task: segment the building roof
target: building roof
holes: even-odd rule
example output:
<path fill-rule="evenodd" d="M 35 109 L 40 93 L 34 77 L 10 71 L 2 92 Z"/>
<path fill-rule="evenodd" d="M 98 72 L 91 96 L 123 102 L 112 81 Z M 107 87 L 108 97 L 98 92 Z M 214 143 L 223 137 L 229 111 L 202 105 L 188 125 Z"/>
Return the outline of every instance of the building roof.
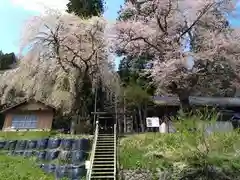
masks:
<path fill-rule="evenodd" d="M 240 106 L 240 98 L 234 97 L 202 97 L 190 96 L 189 99 L 191 105 L 200 105 L 217 106 L 228 106 L 235 107 Z M 155 104 L 162 105 L 176 106 L 180 105 L 180 102 L 178 97 L 159 96 L 158 96 L 153 96 L 153 100 Z"/>
<path fill-rule="evenodd" d="M 33 102 L 42 104 L 47 107 L 51 109 L 56 110 L 56 108 L 50 105 L 48 105 L 45 103 L 41 101 L 37 100 L 24 100 L 22 101 L 21 101 L 12 105 L 8 105 L 10 106 L 6 105 L 2 107 L 4 108 L 0 111 L 0 113 L 4 113 L 10 110 L 18 107 L 25 104 Z"/>

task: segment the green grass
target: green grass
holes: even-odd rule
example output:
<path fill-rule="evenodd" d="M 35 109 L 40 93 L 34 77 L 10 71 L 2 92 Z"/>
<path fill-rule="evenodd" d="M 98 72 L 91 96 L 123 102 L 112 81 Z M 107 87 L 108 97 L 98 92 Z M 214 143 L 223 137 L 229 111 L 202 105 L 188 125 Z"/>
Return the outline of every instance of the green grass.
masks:
<path fill-rule="evenodd" d="M 39 167 L 36 167 L 36 159 L 34 158 L 26 159 L 22 157 L 12 156 L 7 156 L 4 152 L 0 152 L 0 180 L 34 180 L 38 179 L 39 180 L 52 180 L 56 179 L 53 176 L 45 174 Z M 24 132 L 0 132 L 0 140 L 31 140 L 44 138 L 48 137 L 55 138 L 74 138 L 72 139 L 81 138 L 87 138 L 91 139 L 92 137 L 88 135 L 73 135 L 59 134 L 55 132 L 35 132 L 28 131 Z M 67 162 L 59 160 L 52 161 L 52 163 L 60 164 L 64 164 Z"/>
<path fill-rule="evenodd" d="M 27 139 L 25 140 L 32 139 L 39 139 L 51 136 L 52 135 L 51 132 L 41 132 L 43 131 L 35 132 L 28 131 L 22 132 L 5 132 L 1 131 L 0 134 L 0 141 L 1 139 L 4 140 L 23 140 Z"/>
<path fill-rule="evenodd" d="M 181 132 L 169 134 L 149 133 L 126 137 L 120 140 L 120 165 L 125 169 L 140 169 L 149 170 L 154 173 L 158 170 L 171 172 L 171 179 L 181 179 L 183 175 L 189 175 L 190 179 L 198 179 L 197 176 L 202 173 L 202 174 L 206 175 L 209 167 L 216 167 L 221 169 L 221 173 L 224 172 L 224 175 L 219 175 L 221 174 L 214 175 L 215 178 L 221 176 L 227 176 L 231 179 L 239 179 L 240 175 L 240 132 L 214 133 L 208 136 L 204 136 L 200 131 L 195 132 L 181 131 Z M 203 180 L 204 178 L 200 177 L 199 179 Z"/>
<path fill-rule="evenodd" d="M 56 179 L 51 175 L 48 175 L 43 172 L 39 167 L 36 167 L 36 162 L 33 162 L 35 161 L 29 159 L 25 159 L 21 157 L 12 157 L 1 154 L 0 155 L 0 170 L 1 168 L 0 175 L 0 180 L 37 180 L 35 179 L 42 180 L 52 180 Z"/>
<path fill-rule="evenodd" d="M 157 167 L 165 169 L 172 165 L 176 163 L 187 164 L 191 162 L 195 156 L 206 153 L 206 148 L 204 144 L 200 142 L 200 137 L 196 137 L 199 135 L 193 133 L 188 135 L 180 133 L 169 134 L 151 133 L 147 133 L 145 134 L 135 135 L 127 138 L 123 138 L 120 143 L 120 161 L 124 168 L 142 168 L 153 169 Z M 208 145 L 208 160 L 221 164 L 221 158 L 226 159 L 222 156 L 228 157 L 232 161 L 239 159 L 240 161 L 240 135 L 236 132 L 229 133 L 215 134 L 205 139 Z M 216 155 L 221 157 L 217 158 Z"/>
<path fill-rule="evenodd" d="M 75 139 L 80 138 L 91 138 L 91 136 L 87 135 L 77 135 L 61 134 L 57 133 L 54 131 L 48 132 L 44 131 L 32 132 L 34 131 L 16 132 L 6 132 L 0 131 L 0 140 L 31 140 L 45 138 L 49 137 L 54 138 L 71 138 Z"/>

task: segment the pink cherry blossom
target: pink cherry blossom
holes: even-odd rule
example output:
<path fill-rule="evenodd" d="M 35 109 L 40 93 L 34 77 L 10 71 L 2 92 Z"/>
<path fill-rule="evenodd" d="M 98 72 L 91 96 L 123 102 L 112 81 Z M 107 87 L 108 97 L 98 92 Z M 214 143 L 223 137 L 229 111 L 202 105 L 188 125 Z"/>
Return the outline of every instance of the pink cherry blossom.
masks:
<path fill-rule="evenodd" d="M 21 52 L 27 51 L 27 54 L 21 53 L 22 58 L 17 69 L 11 70 L 6 72 L 0 76 L 1 83 L 1 100 L 3 104 L 13 100 L 12 91 L 17 97 L 20 92 L 24 92 L 24 98 L 30 98 L 39 99 L 56 107 L 60 110 L 65 113 L 71 112 L 73 108 L 80 100 L 75 98 L 79 93 L 83 84 L 82 79 L 86 76 L 90 76 L 93 86 L 99 80 L 101 80 L 105 88 L 114 92 L 111 88 L 115 86 L 113 80 L 115 76 L 112 66 L 112 57 L 109 51 L 108 42 L 105 38 L 105 31 L 107 23 L 105 19 L 101 17 L 93 17 L 90 19 L 82 19 L 72 14 L 62 13 L 55 11 L 48 11 L 48 13 L 40 16 L 31 17 L 25 24 L 22 31 L 22 37 L 20 42 Z"/>
<path fill-rule="evenodd" d="M 123 51 L 126 55 L 135 56 L 140 56 L 146 54 L 153 56 L 152 62 L 154 66 L 149 70 L 159 91 L 161 91 L 174 81 L 180 86 L 187 87 L 191 87 L 188 82 L 191 77 L 196 78 L 203 70 L 196 65 L 200 63 L 203 64 L 209 61 L 215 61 L 220 58 L 224 60 L 235 69 L 235 74 L 238 76 L 238 70 L 240 47 L 239 39 L 240 35 L 239 31 L 226 26 L 226 16 L 229 16 L 236 12 L 236 8 L 237 0 L 150 0 L 144 0 L 140 1 L 127 1 L 120 12 L 120 19 L 115 25 L 115 30 L 117 35 L 116 39 L 113 43 L 113 49 Z M 193 42 L 196 35 L 198 39 L 197 43 L 200 47 L 196 50 L 190 50 L 186 51 L 185 47 L 188 42 Z M 195 62 L 194 67 L 189 69 L 187 66 L 189 59 Z M 194 83 L 190 83 L 193 85 L 197 83 L 197 79 Z M 181 82 L 185 79 L 185 83 Z M 123 18 L 127 15 L 126 19 Z"/>

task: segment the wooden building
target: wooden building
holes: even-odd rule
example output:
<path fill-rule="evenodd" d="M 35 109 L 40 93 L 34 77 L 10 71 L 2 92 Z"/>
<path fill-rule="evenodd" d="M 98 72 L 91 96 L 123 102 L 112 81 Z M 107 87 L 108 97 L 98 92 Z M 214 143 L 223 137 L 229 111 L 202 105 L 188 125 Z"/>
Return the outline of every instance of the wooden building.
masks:
<path fill-rule="evenodd" d="M 230 119 L 233 115 L 235 113 L 239 113 L 240 111 L 240 98 L 238 97 L 204 97 L 190 96 L 189 99 L 190 104 L 193 108 L 204 107 L 206 106 L 211 108 L 212 107 L 216 108 L 217 110 L 223 114 L 223 116 L 227 116 L 223 119 Z M 180 107 L 180 102 L 178 98 L 179 97 L 170 97 L 164 96 L 166 97 L 160 96 L 154 96 L 153 99 L 152 99 L 155 105 L 151 108 L 149 108 L 152 114 L 156 116 L 168 115 L 172 115 L 176 114 Z"/>
<path fill-rule="evenodd" d="M 5 117 L 2 130 L 5 131 L 17 131 L 15 130 L 23 131 L 30 130 L 35 131 L 44 130 L 46 131 L 51 130 L 52 126 L 53 119 L 55 111 L 55 108 L 47 105 L 42 102 L 38 101 L 31 100 L 29 101 L 24 101 L 14 105 L 6 108 L 1 111 L 0 113 L 4 114 L 4 118 Z"/>

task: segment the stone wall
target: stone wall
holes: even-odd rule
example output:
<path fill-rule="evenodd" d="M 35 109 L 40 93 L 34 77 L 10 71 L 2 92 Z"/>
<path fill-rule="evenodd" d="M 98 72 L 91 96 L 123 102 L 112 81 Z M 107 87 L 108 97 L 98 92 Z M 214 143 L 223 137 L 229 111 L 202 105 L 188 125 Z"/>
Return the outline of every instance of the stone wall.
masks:
<path fill-rule="evenodd" d="M 85 162 L 89 156 L 89 152 L 91 148 L 89 139 L 51 139 L 45 138 L 47 139 L 31 140 L 14 140 L 8 141 L 0 140 L 0 152 L 10 156 L 22 156 L 26 158 L 33 157 L 36 161 L 36 166 L 37 166 L 47 173 L 52 173 L 58 178 L 68 177 L 70 179 L 80 179 L 86 175 Z"/>

